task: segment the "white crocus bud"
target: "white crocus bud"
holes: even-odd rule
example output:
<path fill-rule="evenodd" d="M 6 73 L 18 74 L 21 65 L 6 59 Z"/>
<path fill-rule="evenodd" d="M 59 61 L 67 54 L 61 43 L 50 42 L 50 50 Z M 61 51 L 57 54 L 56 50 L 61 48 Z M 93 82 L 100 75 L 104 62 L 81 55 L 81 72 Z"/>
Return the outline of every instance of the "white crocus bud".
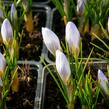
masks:
<path fill-rule="evenodd" d="M 0 87 L 4 86 L 3 85 L 2 79 L 0 77 Z"/>
<path fill-rule="evenodd" d="M 74 54 L 75 53 L 77 55 L 79 55 L 79 50 L 80 38 L 80 34 L 75 24 L 74 23 L 69 21 L 66 26 L 66 40 L 69 46 L 70 51 Z"/>
<path fill-rule="evenodd" d="M 4 18 L 3 12 L 1 8 L 0 11 L 0 18 Z"/>
<path fill-rule="evenodd" d="M 63 52 L 62 52 L 59 50 L 57 50 L 56 53 L 56 68 L 61 78 L 64 82 L 66 85 L 70 77 L 71 73 L 70 66 L 68 61 L 66 57 Z"/>
<path fill-rule="evenodd" d="M 10 23 L 8 19 L 6 18 L 3 22 L 1 28 L 1 33 L 4 44 L 8 45 L 12 44 L 13 36 L 13 31 Z"/>
<path fill-rule="evenodd" d="M 83 14 L 84 12 L 86 1 L 87 0 L 77 0 L 77 11 L 78 13 Z"/>
<path fill-rule="evenodd" d="M 46 28 L 42 28 L 42 32 L 43 40 L 46 46 L 51 53 L 55 56 L 56 55 L 56 51 L 57 49 L 61 49 L 60 43 L 59 39 L 55 33 L 49 29 L 45 27 Z"/>
<path fill-rule="evenodd" d="M 108 28 L 108 34 L 109 32 L 109 16 L 108 18 L 108 22 L 107 27 L 108 25 L 107 30 Z"/>
<path fill-rule="evenodd" d="M 6 65 L 6 61 L 3 55 L 0 53 L 0 77 L 1 77 L 5 69 Z"/>
<path fill-rule="evenodd" d="M 11 5 L 11 10 L 10 15 L 11 21 L 14 21 L 16 18 L 17 11 L 16 10 L 14 3 Z"/>
<path fill-rule="evenodd" d="M 101 70 L 98 70 L 98 79 L 100 87 L 104 92 L 106 95 L 109 95 L 109 86 L 108 79 L 107 78 Z"/>

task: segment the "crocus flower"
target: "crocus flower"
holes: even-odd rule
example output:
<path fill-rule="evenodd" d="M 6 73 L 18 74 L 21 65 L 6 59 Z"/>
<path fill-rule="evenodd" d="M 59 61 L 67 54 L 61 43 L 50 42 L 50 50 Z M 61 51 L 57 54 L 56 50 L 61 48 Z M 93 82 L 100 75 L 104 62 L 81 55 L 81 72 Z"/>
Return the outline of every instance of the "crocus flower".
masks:
<path fill-rule="evenodd" d="M 2 88 L 3 84 L 2 79 L 0 77 L 0 85 Z"/>
<path fill-rule="evenodd" d="M 11 6 L 11 10 L 10 14 L 11 20 L 12 21 L 17 18 L 15 18 L 16 16 L 16 12 L 17 12 L 15 7 L 14 2 Z"/>
<path fill-rule="evenodd" d="M 4 17 L 2 9 L 0 9 L 0 18 L 3 18 Z"/>
<path fill-rule="evenodd" d="M 55 55 L 57 49 L 61 49 L 60 42 L 57 36 L 54 32 L 47 28 L 42 28 L 42 32 L 43 40 L 49 51 L 54 55 Z"/>
<path fill-rule="evenodd" d="M 108 30 L 108 34 L 109 32 L 109 16 L 108 19 L 108 28 L 107 26 Z"/>
<path fill-rule="evenodd" d="M 66 26 L 66 40 L 69 46 L 70 51 L 74 53 L 77 52 L 78 55 L 80 41 L 80 34 L 75 24 L 74 23 L 69 21 Z M 75 50 L 76 50 L 76 51 L 75 52 Z"/>
<path fill-rule="evenodd" d="M 61 78 L 64 82 L 66 84 L 68 81 L 70 77 L 71 73 L 70 66 L 68 61 L 66 57 L 63 52 L 59 51 L 61 50 L 56 50 L 56 68 Z"/>
<path fill-rule="evenodd" d="M 10 23 L 8 19 L 6 18 L 3 22 L 1 28 L 1 33 L 4 44 L 6 44 L 10 45 L 12 43 L 13 37 L 13 31 Z"/>
<path fill-rule="evenodd" d="M 5 69 L 6 65 L 6 61 L 3 55 L 0 53 L 0 77 L 1 77 Z"/>
<path fill-rule="evenodd" d="M 107 95 L 109 95 L 109 86 L 108 79 L 107 78 L 101 70 L 98 70 L 98 79 L 100 87 L 105 93 Z"/>
<path fill-rule="evenodd" d="M 86 0 L 77 0 L 77 12 L 81 14 L 84 13 L 85 6 Z"/>

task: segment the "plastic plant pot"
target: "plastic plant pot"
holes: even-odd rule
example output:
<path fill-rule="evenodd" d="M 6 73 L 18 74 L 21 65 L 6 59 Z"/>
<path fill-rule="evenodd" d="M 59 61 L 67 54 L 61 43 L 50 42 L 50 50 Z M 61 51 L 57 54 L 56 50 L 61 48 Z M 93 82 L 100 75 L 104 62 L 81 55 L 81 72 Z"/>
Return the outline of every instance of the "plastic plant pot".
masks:
<path fill-rule="evenodd" d="M 49 29 L 50 25 L 49 27 L 50 23 L 50 17 L 51 11 L 50 7 L 49 7 L 46 5 L 38 5 L 34 4 L 32 7 L 32 16 L 34 28 L 32 32 L 28 32 L 25 28 L 26 28 L 24 21 L 22 21 L 22 24 L 19 24 L 21 25 L 17 27 L 21 27 L 20 26 L 23 28 L 20 28 L 20 34 L 23 36 L 20 36 L 21 42 L 20 40 L 19 55 L 19 60 L 33 60 L 38 61 L 40 60 L 40 56 L 43 56 L 48 52 L 45 50 L 46 48 L 44 44 L 42 39 L 41 28 L 44 27 L 48 27 Z M 18 16 L 19 18 L 21 13 L 22 15 L 22 10 L 21 12 L 19 6 L 18 8 Z M 1 53 L 3 49 L 1 48 L 3 48 L 0 44 L 1 51 Z M 6 6 L 8 5 L 12 5 L 10 4 L 6 4 Z M 10 6 L 9 9 L 10 11 Z"/>
<path fill-rule="evenodd" d="M 21 58 L 23 59 L 20 58 L 20 60 L 21 60 L 27 58 L 29 60 L 34 60 L 38 61 L 40 60 L 40 56 L 44 55 L 45 53 L 46 55 L 46 50 L 45 50 L 46 48 L 44 44 L 43 43 L 41 32 L 41 28 L 44 27 L 49 27 L 50 17 L 50 8 L 48 6 L 44 5 L 34 5 L 32 6 L 33 14 L 36 18 L 37 23 L 36 21 L 37 27 L 36 25 L 35 31 L 36 31 L 38 32 L 34 35 L 32 34 L 29 39 L 27 37 L 27 42 L 25 41 L 26 39 L 24 39 L 24 43 L 22 40 L 21 48 L 23 44 L 24 48 L 22 49 L 21 50 L 21 57 L 22 55 L 25 56 Z M 30 45 L 29 47 L 27 46 Z M 24 51 L 25 49 L 25 53 Z M 28 57 L 25 57 L 26 56 Z"/>
<path fill-rule="evenodd" d="M 51 30 L 57 35 L 61 43 L 61 41 L 64 41 L 65 37 L 64 39 L 65 35 L 65 27 L 64 22 L 60 14 L 56 8 L 53 8 L 51 12 L 51 16 L 50 25 Z M 53 55 L 48 51 L 46 58 L 47 62 L 50 63 L 54 62 L 55 60 Z"/>
<path fill-rule="evenodd" d="M 32 0 L 33 4 L 40 4 L 38 5 L 42 4 L 40 5 L 44 4 L 43 5 L 47 4 L 52 0 Z M 10 0 L 4 0 L 5 3 L 12 3 L 12 1 Z"/>
<path fill-rule="evenodd" d="M 57 35 L 61 43 L 62 42 L 64 45 L 65 43 L 65 26 L 64 21 L 58 10 L 55 8 L 53 9 L 52 10 L 50 23 L 50 27 L 53 32 Z M 88 56 L 90 53 L 93 47 L 90 43 L 91 42 L 91 38 L 89 33 L 85 34 L 86 36 L 87 37 L 83 37 L 82 33 L 81 35 L 82 45 L 83 49 L 82 47 L 83 52 L 82 50 L 83 57 L 88 57 Z M 54 57 L 48 50 L 48 55 L 46 57 L 47 62 L 48 60 L 48 63 L 51 63 L 55 61 Z M 96 55 L 97 50 L 96 49 L 95 47 L 94 51 L 96 51 L 96 52 L 91 54 L 95 57 Z M 73 20 L 73 21 L 76 25 L 78 21 L 77 20 L 77 19 Z M 98 44 L 100 43 L 99 41 Z"/>
<path fill-rule="evenodd" d="M 11 99 L 7 101 L 7 109 L 15 109 L 13 108 L 20 109 L 41 109 L 42 96 L 43 84 L 43 79 L 42 66 L 39 62 L 31 61 L 18 61 L 18 64 L 24 73 L 23 77 L 21 79 L 19 76 L 19 91 L 15 93 L 11 93 L 10 91 L 9 96 Z M 30 76 L 31 78 L 30 77 L 30 82 L 27 82 Z M 24 78 L 27 76 L 28 79 Z M 31 76 L 30 75 L 31 73 Z M 34 80 L 31 80 L 32 79 Z"/>
<path fill-rule="evenodd" d="M 50 63 L 49 65 L 45 66 L 43 70 L 44 74 L 43 91 L 43 99 L 42 97 L 43 101 L 42 99 L 43 103 L 43 107 L 45 107 L 41 109 L 47 108 L 45 109 L 67 109 L 66 105 L 67 105 L 64 99 L 64 98 L 61 93 L 59 88 L 58 87 L 56 83 L 49 72 L 50 71 L 52 72 L 58 81 L 58 77 L 56 75 L 56 69 L 53 68 L 55 68 L 55 64 L 53 62 L 52 64 Z M 104 61 L 99 61 L 94 63 L 90 62 L 89 62 L 87 66 L 86 71 L 90 69 L 91 69 L 91 74 L 93 74 L 95 75 L 92 76 L 95 80 L 95 76 L 96 76 L 96 80 L 97 79 L 97 70 L 100 69 L 104 71 L 106 71 L 107 67 L 109 64 L 108 62 Z M 99 98 L 99 99 L 97 103 L 97 109 L 107 109 L 106 103 L 101 100 L 105 100 L 104 99 L 100 97 L 103 97 L 100 93 Z M 76 107 L 73 109 L 83 109 L 80 102 L 79 98 L 77 98 L 77 100 L 74 107 Z M 95 74 L 93 73 L 96 73 L 96 74 Z M 84 63 L 83 64 L 84 66 Z M 59 84 L 59 81 L 58 82 Z"/>
<path fill-rule="evenodd" d="M 33 5 L 34 3 L 39 4 L 46 4 L 50 3 L 51 0 L 33 0 Z"/>
<path fill-rule="evenodd" d="M 43 86 L 43 98 L 42 99 L 43 103 L 42 101 L 43 104 L 41 109 L 46 109 L 44 108 L 49 109 L 68 109 L 64 107 L 66 107 L 66 105 L 65 101 L 60 91 L 59 90 L 57 85 L 51 76 L 48 70 L 48 69 L 54 71 L 52 72 L 55 73 L 56 73 L 54 69 L 54 65 L 49 65 L 51 64 L 48 65 L 43 68 L 44 79 Z M 48 68 L 46 67 L 48 66 Z"/>

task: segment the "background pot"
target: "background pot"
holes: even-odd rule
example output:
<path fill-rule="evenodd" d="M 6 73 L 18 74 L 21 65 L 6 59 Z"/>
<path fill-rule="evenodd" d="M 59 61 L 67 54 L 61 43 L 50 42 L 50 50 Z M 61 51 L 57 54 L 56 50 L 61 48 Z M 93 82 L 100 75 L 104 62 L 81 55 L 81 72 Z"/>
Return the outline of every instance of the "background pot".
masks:
<path fill-rule="evenodd" d="M 57 85 L 53 79 L 48 71 L 48 70 L 49 69 L 53 71 L 53 73 L 56 73 L 54 67 L 55 66 L 50 65 L 48 68 L 48 69 L 47 69 L 46 65 L 43 70 L 44 75 L 43 90 L 43 95 L 44 95 L 42 99 L 43 103 L 42 101 L 43 105 L 41 109 L 67 109 L 66 106 L 65 100 L 64 99 L 60 91 L 59 90 Z"/>
<path fill-rule="evenodd" d="M 64 22 L 60 14 L 56 8 L 53 8 L 51 12 L 51 16 L 50 20 L 51 18 L 50 23 L 50 28 L 58 37 L 60 41 L 64 41 L 65 33 L 65 27 Z M 46 49 L 47 54 L 46 52 L 47 56 L 46 54 L 45 58 L 48 63 L 51 63 L 55 61 L 54 56 L 47 50 Z"/>
<path fill-rule="evenodd" d="M 49 27 L 50 17 L 50 7 L 49 7 L 45 5 L 33 5 L 32 8 L 33 16 L 37 17 L 36 18 L 36 21 L 37 25 L 34 29 L 36 30 L 34 31 L 33 31 L 32 35 L 31 35 L 26 43 L 25 39 L 26 40 L 24 37 L 24 43 L 22 40 L 21 48 L 23 44 L 23 48 L 20 49 L 20 54 L 21 54 L 20 58 L 21 56 L 20 60 L 24 60 L 25 59 L 30 60 L 34 60 L 38 61 L 40 60 L 40 56 L 46 53 L 44 49 L 45 49 L 45 45 L 43 43 L 41 31 L 42 26 L 43 27 Z M 34 32 L 36 33 L 34 36 Z"/>
<path fill-rule="evenodd" d="M 43 55 L 47 53 L 45 49 L 46 49 L 45 45 L 43 43 L 41 31 L 42 26 L 43 27 L 48 27 L 49 29 L 50 25 L 50 18 L 51 10 L 49 6 L 45 5 L 38 5 L 34 4 L 32 7 L 32 15 L 34 27 L 34 30 L 32 32 L 28 32 L 25 28 L 26 28 L 25 25 L 26 25 L 23 20 L 22 23 L 20 20 L 20 24 L 19 22 L 20 26 L 17 27 L 20 27 L 21 26 L 20 31 L 19 29 L 20 33 L 20 39 L 21 39 L 19 50 L 19 60 L 33 60 L 38 61 L 40 60 L 40 56 L 45 56 Z M 3 46 L 4 45 L 0 44 L 0 50 L 3 54 Z M 22 13 L 19 8 L 18 6 L 18 17 L 20 17 L 20 12 L 22 15 Z M 6 6 L 9 5 L 8 6 L 10 11 L 10 7 L 9 7 L 11 4 L 10 2 L 9 4 L 5 4 Z"/>
<path fill-rule="evenodd" d="M 52 0 L 33 0 L 33 5 L 34 3 L 39 4 L 47 4 Z"/>
<path fill-rule="evenodd" d="M 25 72 L 26 71 L 27 73 L 29 68 L 30 72 L 33 76 L 34 82 L 30 77 L 30 81 L 29 79 L 29 76 L 24 74 L 24 76 L 27 76 L 27 79 L 28 80 L 22 79 L 24 80 L 19 79 L 20 85 L 19 84 L 19 89 L 18 93 L 13 93 L 9 94 L 9 98 L 10 98 L 12 99 L 8 100 L 7 105 L 8 109 L 28 109 L 26 108 L 33 109 L 41 109 L 42 93 L 43 75 L 42 70 L 42 66 L 39 62 L 31 61 L 18 61 L 18 64 L 20 67 L 25 66 L 25 70 L 23 69 L 21 70 Z M 29 84 L 25 85 L 27 82 L 27 80 L 30 82 L 27 83 Z M 31 88 L 35 89 L 34 91 L 29 89 L 33 89 Z M 31 98 L 34 100 L 30 101 L 31 99 L 29 98 Z M 27 95 L 29 97 L 24 97 Z M 19 102 L 18 102 L 15 100 L 19 100 Z M 23 86 L 28 86 L 26 87 Z M 22 78 L 24 78 L 23 76 Z M 21 92 L 22 90 L 22 94 Z"/>
<path fill-rule="evenodd" d="M 35 3 L 36 4 L 47 4 L 52 0 L 32 0 L 33 4 Z M 4 3 L 8 3 L 11 2 L 12 4 L 12 1 L 8 0 L 3 0 L 6 2 Z"/>

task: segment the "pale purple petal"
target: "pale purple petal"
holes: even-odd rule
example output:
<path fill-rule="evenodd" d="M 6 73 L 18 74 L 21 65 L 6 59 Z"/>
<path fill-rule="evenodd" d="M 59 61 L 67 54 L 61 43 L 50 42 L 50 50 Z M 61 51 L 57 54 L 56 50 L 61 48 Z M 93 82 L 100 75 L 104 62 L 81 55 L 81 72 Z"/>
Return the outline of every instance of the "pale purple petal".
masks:
<path fill-rule="evenodd" d="M 60 50 L 57 50 L 56 53 L 56 68 L 62 80 L 63 80 L 66 84 L 69 79 L 71 74 L 70 66 L 68 61 L 65 55 L 64 56 L 64 52 L 63 54 Z"/>
<path fill-rule="evenodd" d="M 0 8 L 0 17 L 3 18 L 4 17 L 3 12 Z"/>
<path fill-rule="evenodd" d="M 103 89 L 105 93 L 109 95 L 109 86 L 108 79 L 107 78 L 101 70 L 98 70 L 98 78 L 99 84 L 102 89 L 102 91 Z"/>
<path fill-rule="evenodd" d="M 3 55 L 0 53 L 0 71 L 2 71 L 2 73 L 5 69 L 6 65 L 6 61 Z"/>
<path fill-rule="evenodd" d="M 2 79 L 0 77 L 0 85 L 2 88 L 3 84 Z"/>
<path fill-rule="evenodd" d="M 3 22 L 1 28 L 1 32 L 2 38 L 4 42 L 5 43 L 9 43 L 9 40 L 10 42 L 13 38 L 13 31 L 10 23 L 8 19 L 6 18 Z"/>
<path fill-rule="evenodd" d="M 16 13 L 16 9 L 14 3 L 11 5 L 11 11 L 10 14 L 11 20 L 12 22 Z"/>
<path fill-rule="evenodd" d="M 84 12 L 86 0 L 77 0 L 77 12 L 79 13 L 83 13 Z"/>
<path fill-rule="evenodd" d="M 78 49 L 79 49 L 80 39 L 80 34 L 75 24 L 74 23 L 69 21 L 66 26 L 66 40 L 68 44 L 70 49 L 72 49 L 72 47 L 74 47 Z"/>
<path fill-rule="evenodd" d="M 109 32 L 109 16 L 108 18 L 108 34 Z"/>
<path fill-rule="evenodd" d="M 47 28 L 42 28 L 42 32 L 43 40 L 49 51 L 54 55 L 55 55 L 57 49 L 61 49 L 60 42 L 58 38 L 54 32 Z"/>

